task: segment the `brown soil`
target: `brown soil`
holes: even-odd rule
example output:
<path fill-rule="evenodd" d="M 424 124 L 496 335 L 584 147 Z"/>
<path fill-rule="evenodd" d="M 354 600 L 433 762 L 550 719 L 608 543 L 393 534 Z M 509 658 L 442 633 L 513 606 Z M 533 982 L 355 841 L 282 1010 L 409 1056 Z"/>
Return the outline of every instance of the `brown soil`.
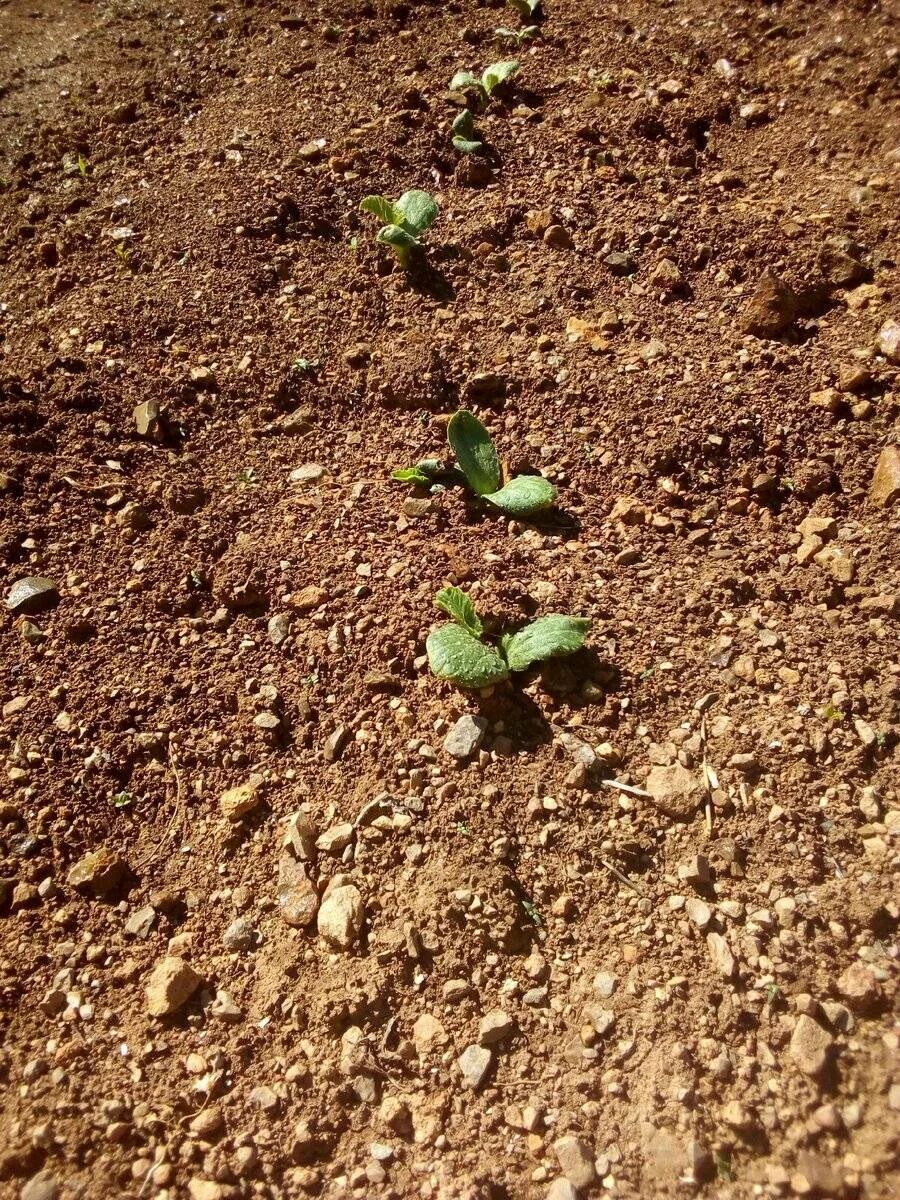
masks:
<path fill-rule="evenodd" d="M 491 33 L 520 19 L 498 3 L 418 3 L 6 0 L 0 6 L 0 529 L 4 594 L 28 575 L 55 581 L 58 605 L 3 619 L 0 743 L 0 1195 L 27 1199 L 304 1197 L 841 1196 L 890 1197 L 898 1186 L 897 962 L 898 564 L 898 352 L 878 330 L 899 313 L 896 11 L 888 4 L 582 3 L 548 0 L 541 38 L 509 51 Z M 468 586 L 484 612 L 509 619 L 554 610 L 593 617 L 590 649 L 480 698 L 435 681 L 422 660 L 436 589 L 450 581 Z M 412 507 L 388 470 L 446 450 L 446 417 L 463 403 L 483 416 L 511 470 L 538 469 L 560 487 L 560 511 L 535 526 L 497 520 L 457 489 Z M 486 182 L 449 147 L 451 74 L 517 54 L 522 72 L 478 120 L 489 146 Z M 407 278 L 376 242 L 361 197 L 425 187 L 441 205 L 425 259 Z M 335 876 L 358 889 L 365 919 L 343 949 L 299 923 L 286 898 L 310 916 Z M 186 960 L 201 982 L 155 1017 L 145 989 L 165 956 Z M 442 748 L 450 724 L 468 711 L 491 723 L 482 749 L 460 766 Z M 248 814 L 223 816 L 221 793 L 250 781 Z M 807 516 L 834 518 L 804 543 Z"/>

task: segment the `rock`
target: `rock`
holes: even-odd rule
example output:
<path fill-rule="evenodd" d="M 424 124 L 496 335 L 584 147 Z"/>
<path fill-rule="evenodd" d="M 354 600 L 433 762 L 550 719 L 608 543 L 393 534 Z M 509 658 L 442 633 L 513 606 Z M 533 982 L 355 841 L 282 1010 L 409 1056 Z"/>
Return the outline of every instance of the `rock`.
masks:
<path fill-rule="evenodd" d="M 477 751 L 481 747 L 489 723 L 483 718 L 465 714 L 458 719 L 449 732 L 444 740 L 443 747 L 448 754 L 457 759 L 466 759 Z"/>
<path fill-rule="evenodd" d="M 648 285 L 670 294 L 681 290 L 684 286 L 684 278 L 676 263 L 671 259 L 663 257 L 648 275 Z"/>
<path fill-rule="evenodd" d="M 333 888 L 326 893 L 318 913 L 317 924 L 318 933 L 332 946 L 341 950 L 349 950 L 359 938 L 364 918 L 364 908 L 361 894 L 356 886 L 351 884 L 345 884 Z"/>
<path fill-rule="evenodd" d="M 202 978 L 183 958 L 176 956 L 167 956 L 157 963 L 151 974 L 146 986 L 146 1009 L 151 1016 L 161 1017 L 175 1013 L 186 1003 L 202 983 Z"/>
<path fill-rule="evenodd" d="M 562 225 L 556 224 L 551 224 L 546 230 L 543 236 L 543 240 L 546 245 L 556 248 L 571 249 L 575 246 L 571 234 Z"/>
<path fill-rule="evenodd" d="M 127 870 L 127 863 L 106 846 L 84 856 L 69 871 L 67 881 L 70 886 L 84 890 L 98 897 L 104 897 L 114 890 L 122 880 Z"/>
<path fill-rule="evenodd" d="M 837 536 L 838 528 L 837 521 L 831 517 L 808 516 L 798 525 L 798 531 L 804 537 L 817 536 L 824 542 L 832 539 Z"/>
<path fill-rule="evenodd" d="M 458 1057 L 457 1064 L 467 1086 L 473 1089 L 479 1089 L 484 1082 L 492 1063 L 492 1054 L 490 1050 L 475 1044 L 470 1044 Z"/>
<path fill-rule="evenodd" d="M 560 1169 L 567 1180 L 579 1191 L 589 1188 L 597 1178 L 592 1149 L 585 1141 L 577 1137 L 569 1135 L 559 1138 L 552 1144 Z"/>
<path fill-rule="evenodd" d="M 214 392 L 218 390 L 217 380 L 214 371 L 206 365 L 197 365 L 190 368 L 189 374 L 190 382 L 197 391 L 201 391 Z"/>
<path fill-rule="evenodd" d="M 21 1200 L 58 1200 L 59 1194 L 59 1186 L 52 1172 L 44 1169 L 30 1178 L 23 1186 L 19 1194 Z"/>
<path fill-rule="evenodd" d="M 504 375 L 494 372 L 479 372 L 469 377 L 464 386 L 463 393 L 465 401 L 486 402 L 496 401 L 505 397 L 507 390 L 507 381 Z"/>
<path fill-rule="evenodd" d="M 252 921 L 245 917 L 238 917 L 228 926 L 223 935 L 223 944 L 227 950 L 235 952 L 247 951 L 253 947 L 257 939 L 257 933 Z"/>
<path fill-rule="evenodd" d="M 278 875 L 277 901 L 283 920 L 290 926 L 299 928 L 308 927 L 316 917 L 319 907 L 318 895 L 303 863 L 288 855 L 284 855 L 279 862 Z"/>
<path fill-rule="evenodd" d="M 219 798 L 219 804 L 222 815 L 232 822 L 236 822 L 252 812 L 259 806 L 261 799 L 260 793 L 263 781 L 262 776 L 254 775 L 245 783 L 226 790 Z"/>
<path fill-rule="evenodd" d="M 566 1178 L 560 1177 L 553 1181 L 546 1194 L 545 1200 L 578 1200 L 577 1191 L 570 1181 Z"/>
<path fill-rule="evenodd" d="M 349 737 L 349 730 L 344 726 L 339 726 L 326 740 L 323 747 L 323 757 L 327 763 L 332 763 L 339 760 Z"/>
<path fill-rule="evenodd" d="M 479 1042 L 481 1046 L 491 1046 L 504 1040 L 513 1034 L 516 1030 L 516 1021 L 511 1016 L 500 1009 L 489 1011 L 481 1020 L 479 1026 Z"/>
<path fill-rule="evenodd" d="M 229 1023 L 238 1023 L 244 1019 L 244 1012 L 234 1001 L 230 993 L 224 989 L 218 989 L 215 999 L 209 1008 L 210 1017 Z"/>
<path fill-rule="evenodd" d="M 678 866 L 677 870 L 678 880 L 695 884 L 705 885 L 711 881 L 709 862 L 705 855 L 697 854 Z"/>
<path fill-rule="evenodd" d="M 893 364 L 900 364 L 900 323 L 891 317 L 881 327 L 877 336 L 877 350 Z"/>
<path fill-rule="evenodd" d="M 160 405 L 155 400 L 148 400 L 135 406 L 133 413 L 133 418 L 138 435 L 159 441 L 163 439 L 164 433 L 164 420 Z"/>
<path fill-rule="evenodd" d="M 873 970 L 863 962 L 855 961 L 839 976 L 837 983 L 838 992 L 854 1012 L 865 1012 L 870 1010 L 877 1004 L 879 997 L 879 986 Z"/>
<path fill-rule="evenodd" d="M 55 607 L 59 601 L 59 592 L 56 582 L 46 577 L 34 576 L 21 579 L 14 583 L 7 594 L 6 607 L 13 616 L 32 616 L 49 610 Z"/>
<path fill-rule="evenodd" d="M 151 905 L 145 905 L 131 914 L 124 925 L 124 931 L 127 936 L 139 938 L 147 938 L 156 923 L 157 915 L 156 909 Z"/>
<path fill-rule="evenodd" d="M 806 566 L 814 559 L 817 553 L 822 549 L 824 544 L 822 538 L 815 534 L 811 534 L 804 537 L 802 542 L 797 548 L 795 555 L 797 564 L 801 566 Z"/>
<path fill-rule="evenodd" d="M 668 766 L 657 766 L 651 769 L 646 781 L 645 787 L 659 807 L 668 814 L 679 819 L 688 819 L 696 812 L 701 800 L 702 789 L 699 779 L 679 763 Z"/>
<path fill-rule="evenodd" d="M 223 1200 L 223 1188 L 218 1182 L 200 1177 L 192 1177 L 188 1182 L 188 1192 L 189 1200 Z"/>
<path fill-rule="evenodd" d="M 831 1034 L 809 1015 L 801 1014 L 797 1020 L 790 1040 L 789 1051 L 792 1060 L 803 1073 L 812 1076 L 819 1074 L 827 1065 L 833 1042 Z"/>
<path fill-rule="evenodd" d="M 272 644 L 277 647 L 283 644 L 290 634 L 290 616 L 286 613 L 277 613 L 270 618 L 267 624 L 267 633 Z"/>
<path fill-rule="evenodd" d="M 806 1151 L 799 1151 L 796 1169 L 791 1173 L 790 1180 L 791 1189 L 796 1196 L 813 1195 L 822 1197 L 841 1196 L 845 1195 L 843 1175 L 839 1167 L 832 1166 L 824 1158 Z"/>
<path fill-rule="evenodd" d="M 889 444 L 882 450 L 877 462 L 869 493 L 869 500 L 878 507 L 886 508 L 896 503 L 900 496 L 900 444 Z"/>
<path fill-rule="evenodd" d="M 828 412 L 835 413 L 840 409 L 842 402 L 841 396 L 837 389 L 833 388 L 826 388 L 810 393 L 809 400 L 812 405 L 816 407 L 821 408 Z"/>
<path fill-rule="evenodd" d="M 350 844 L 353 839 L 355 831 L 353 823 L 346 822 L 332 827 L 320 835 L 315 842 L 316 848 L 326 853 L 333 854 L 339 854 Z"/>
<path fill-rule="evenodd" d="M 685 905 L 685 910 L 690 920 L 702 931 L 708 927 L 712 918 L 712 912 L 709 906 L 703 901 L 696 897 L 689 897 Z"/>
<path fill-rule="evenodd" d="M 732 979 L 735 973 L 735 960 L 725 936 L 710 931 L 707 935 L 707 944 L 713 964 L 720 974 L 726 979 Z"/>
<path fill-rule="evenodd" d="M 412 1033 L 413 1042 L 417 1051 L 420 1056 L 428 1052 L 432 1045 L 443 1046 L 446 1041 L 446 1032 L 442 1023 L 430 1013 L 423 1013 L 418 1017 L 413 1026 Z"/>
<path fill-rule="evenodd" d="M 854 287 L 868 279 L 871 273 L 864 264 L 859 261 L 859 249 L 849 239 L 834 238 L 828 240 L 821 248 L 818 255 L 818 266 L 825 280 L 834 287 Z"/>
<path fill-rule="evenodd" d="M 292 607 L 299 612 L 310 612 L 321 606 L 328 598 L 328 592 L 322 587 L 315 585 L 308 585 L 292 595 L 290 603 Z"/>
<path fill-rule="evenodd" d="M 613 276 L 624 277 L 634 274 L 637 270 L 637 262 L 632 254 L 614 251 L 604 257 L 603 261 Z"/>
<path fill-rule="evenodd" d="M 745 308 L 741 320 L 741 331 L 758 337 L 773 338 L 784 332 L 795 320 L 798 310 L 798 300 L 792 289 L 770 270 L 766 270 L 760 278 L 755 291 Z"/>
<path fill-rule="evenodd" d="M 657 88 L 657 92 L 662 99 L 669 100 L 674 99 L 682 95 L 684 91 L 684 85 L 682 81 L 676 78 L 670 78 L 661 82 Z"/>
<path fill-rule="evenodd" d="M 106 118 L 109 123 L 116 125 L 124 125 L 129 124 L 135 121 L 137 117 L 137 102 L 134 100 L 126 100 L 114 106 L 106 112 Z"/>
<path fill-rule="evenodd" d="M 314 463 L 308 463 L 294 469 L 289 473 L 289 482 L 308 486 L 318 482 L 322 479 L 326 472 L 325 467 Z"/>
<path fill-rule="evenodd" d="M 476 187 L 484 187 L 492 181 L 493 175 L 490 165 L 487 161 L 474 155 L 464 155 L 457 164 L 454 174 L 455 181 L 463 186 Z"/>

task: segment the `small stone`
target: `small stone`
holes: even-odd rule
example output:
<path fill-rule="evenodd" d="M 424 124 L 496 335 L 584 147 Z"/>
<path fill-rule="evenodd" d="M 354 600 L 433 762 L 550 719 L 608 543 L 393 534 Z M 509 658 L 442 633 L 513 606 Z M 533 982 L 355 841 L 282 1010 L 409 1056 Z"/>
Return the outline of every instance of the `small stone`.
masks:
<path fill-rule="evenodd" d="M 837 988 L 839 993 L 854 1012 L 866 1012 L 876 1005 L 879 998 L 879 985 L 872 968 L 860 961 L 855 961 L 837 979 Z"/>
<path fill-rule="evenodd" d="M 298 484 L 308 486 L 318 482 L 323 478 L 326 473 L 326 469 L 322 465 L 313 463 L 308 463 L 294 469 L 289 473 L 289 483 Z"/>
<path fill-rule="evenodd" d="M 594 991 L 602 998 L 610 998 L 614 993 L 617 986 L 617 976 L 608 972 L 600 972 L 594 977 L 593 984 Z"/>
<path fill-rule="evenodd" d="M 269 620 L 267 626 L 267 632 L 270 640 L 274 646 L 280 646 L 285 642 L 290 633 L 290 618 L 288 614 L 284 613 L 279 613 L 272 616 Z"/>
<path fill-rule="evenodd" d="M 59 1194 L 59 1186 L 52 1172 L 43 1170 L 30 1178 L 23 1186 L 19 1194 L 21 1200 L 58 1200 Z"/>
<path fill-rule="evenodd" d="M 456 721 L 444 740 L 443 747 L 446 752 L 453 757 L 461 760 L 467 758 L 476 752 L 481 747 L 489 723 L 483 718 L 465 714 Z"/>
<path fill-rule="evenodd" d="M 900 500 L 900 445 L 892 444 L 884 447 L 878 459 L 869 492 L 869 500 L 878 507 L 886 508 Z"/>
<path fill-rule="evenodd" d="M 291 597 L 291 606 L 298 611 L 303 613 L 312 611 L 320 607 L 328 598 L 328 592 L 323 588 L 317 585 L 307 585 Z"/>
<path fill-rule="evenodd" d="M 133 413 L 133 418 L 138 436 L 145 437 L 158 441 L 162 439 L 164 432 L 163 414 L 160 405 L 155 400 L 148 400 L 135 406 Z"/>
<path fill-rule="evenodd" d="M 690 920 L 702 931 L 708 927 L 712 918 L 712 912 L 709 906 L 699 898 L 691 897 L 686 900 L 685 910 Z"/>
<path fill-rule="evenodd" d="M 420 1056 L 428 1052 L 432 1045 L 441 1046 L 446 1042 L 446 1032 L 442 1023 L 430 1013 L 423 1013 L 418 1017 L 413 1026 L 412 1033 L 413 1042 L 417 1051 Z"/>
<path fill-rule="evenodd" d="M 86 855 L 71 868 L 66 879 L 70 886 L 87 891 L 98 897 L 105 897 L 117 887 L 124 877 L 127 870 L 127 863 L 107 847 L 103 847 Z"/>
<path fill-rule="evenodd" d="M 156 923 L 157 915 L 155 908 L 151 905 L 145 905 L 130 915 L 124 926 L 124 931 L 127 936 L 139 938 L 147 938 Z"/>
<path fill-rule="evenodd" d="M 877 350 L 893 364 L 900 364 L 900 322 L 890 317 L 879 330 L 877 338 Z"/>
<path fill-rule="evenodd" d="M 169 1015 L 179 1010 L 190 998 L 203 981 L 201 977 L 183 958 L 176 956 L 167 956 L 157 963 L 151 974 L 146 986 L 146 1005 L 149 1015 L 159 1017 Z"/>
<path fill-rule="evenodd" d="M 331 828 L 320 835 L 315 842 L 316 848 L 326 853 L 333 854 L 340 854 L 353 840 L 355 830 L 353 823 L 342 823 Z"/>
<path fill-rule="evenodd" d="M 589 1188 L 597 1178 L 592 1148 L 583 1140 L 574 1136 L 564 1136 L 554 1142 L 553 1147 L 560 1169 L 565 1177 L 577 1191 Z"/>
<path fill-rule="evenodd" d="M 316 917 L 319 907 L 318 895 L 303 863 L 286 854 L 280 859 L 278 873 L 277 903 L 283 919 L 289 926 L 300 928 L 307 927 Z"/>
<path fill-rule="evenodd" d="M 809 400 L 812 405 L 828 412 L 835 413 L 840 409 L 842 401 L 840 393 L 834 388 L 826 388 L 810 393 Z"/>
<path fill-rule="evenodd" d="M 253 923 L 247 917 L 238 917 L 228 926 L 223 935 L 223 943 L 226 949 L 233 952 L 241 952 L 249 950 L 254 946 L 257 936 Z"/>
<path fill-rule="evenodd" d="M 809 1015 L 801 1014 L 798 1018 L 791 1037 L 789 1047 L 790 1056 L 799 1069 L 807 1075 L 814 1076 L 820 1073 L 827 1065 L 833 1042 L 831 1034 Z"/>
<path fill-rule="evenodd" d="M 251 776 L 247 782 L 229 789 L 222 793 L 219 799 L 219 804 L 222 815 L 232 822 L 237 822 L 257 808 L 261 801 L 260 793 L 263 780 L 261 776 Z"/>
<path fill-rule="evenodd" d="M 663 258 L 653 269 L 648 277 L 649 285 L 669 294 L 674 293 L 682 289 L 684 285 L 684 277 L 675 262 L 668 258 Z"/>
<path fill-rule="evenodd" d="M 614 276 L 623 277 L 634 274 L 637 270 L 637 262 L 632 254 L 614 251 L 604 257 L 603 262 Z"/>
<path fill-rule="evenodd" d="M 657 91 L 661 98 L 666 99 L 674 99 L 680 96 L 684 91 L 684 83 L 676 78 L 670 78 L 661 82 L 657 87 Z"/>
<path fill-rule="evenodd" d="M 703 885 L 710 883 L 710 872 L 708 859 L 704 855 L 698 854 L 678 866 L 677 874 L 680 881 Z"/>
<path fill-rule="evenodd" d="M 578 1195 L 576 1190 L 572 1183 L 564 1177 L 560 1177 L 553 1181 L 546 1194 L 545 1200 L 578 1200 Z"/>
<path fill-rule="evenodd" d="M 332 763 L 339 760 L 349 737 L 349 730 L 344 726 L 339 726 L 326 740 L 323 747 L 323 757 L 327 763 Z"/>
<path fill-rule="evenodd" d="M 473 1089 L 478 1089 L 483 1083 L 491 1066 L 492 1060 L 492 1054 L 490 1050 L 475 1044 L 470 1044 L 456 1060 L 466 1085 Z"/>
<path fill-rule="evenodd" d="M 188 1192 L 189 1200 L 223 1200 L 223 1192 L 222 1185 L 214 1181 L 199 1177 L 192 1177 L 188 1182 Z"/>
<path fill-rule="evenodd" d="M 502 1010 L 497 1009 L 489 1012 L 481 1020 L 479 1026 L 479 1043 L 483 1046 L 492 1046 L 511 1036 L 517 1028 L 515 1020 Z"/>
<path fill-rule="evenodd" d="M 735 960 L 725 936 L 710 931 L 707 935 L 707 945 L 714 966 L 725 979 L 731 979 L 735 973 Z"/>
<path fill-rule="evenodd" d="M 790 1177 L 790 1186 L 795 1195 L 811 1195 L 829 1197 L 844 1196 L 844 1181 L 840 1168 L 833 1166 L 823 1158 L 806 1151 L 799 1151 L 796 1168 Z"/>
<path fill-rule="evenodd" d="M 645 787 L 659 807 L 668 814 L 678 819 L 687 819 L 695 813 L 700 802 L 702 789 L 699 779 L 679 763 L 668 766 L 657 766 L 651 769 L 646 781 Z"/>
<path fill-rule="evenodd" d="M 470 995 L 472 991 L 472 987 L 468 981 L 464 979 L 450 979 L 445 982 L 442 987 L 442 997 L 446 1003 L 453 1004 L 459 1003 Z"/>
<path fill-rule="evenodd" d="M 754 293 L 744 310 L 741 321 L 741 331 L 758 337 L 773 338 L 784 332 L 795 320 L 798 310 L 798 300 L 792 289 L 770 270 L 766 270 L 760 278 Z"/>
<path fill-rule="evenodd" d="M 550 247 L 566 249 L 573 249 L 574 243 L 571 234 L 562 225 L 556 224 L 551 224 L 546 230 L 543 236 L 544 243 Z"/>
<path fill-rule="evenodd" d="M 224 989 L 218 989 L 215 999 L 209 1008 L 209 1013 L 212 1018 L 224 1021 L 228 1023 L 240 1023 L 244 1017 L 243 1011 L 234 1001 L 230 993 Z"/>
<path fill-rule="evenodd" d="M 355 885 L 345 884 L 333 888 L 326 893 L 318 912 L 317 923 L 318 933 L 330 944 L 340 950 L 349 950 L 359 938 L 364 920 L 364 908 L 361 894 Z"/>
<path fill-rule="evenodd" d="M 796 560 L 799 566 L 805 566 L 813 560 L 815 556 L 822 548 L 824 544 L 822 538 L 815 534 L 812 534 L 804 537 L 802 542 L 796 551 Z"/>
<path fill-rule="evenodd" d="M 190 368 L 189 375 L 190 380 L 196 390 L 201 391 L 215 392 L 218 387 L 216 377 L 214 371 L 206 365 L 197 365 Z"/>
<path fill-rule="evenodd" d="M 55 607 L 60 599 L 57 585 L 54 580 L 44 577 L 36 576 L 23 578 L 14 583 L 7 594 L 6 607 L 13 616 L 32 616 L 49 610 Z"/>
<path fill-rule="evenodd" d="M 804 538 L 814 536 L 820 537 L 824 543 L 837 536 L 838 528 L 837 521 L 831 517 L 808 516 L 798 525 L 798 531 Z"/>

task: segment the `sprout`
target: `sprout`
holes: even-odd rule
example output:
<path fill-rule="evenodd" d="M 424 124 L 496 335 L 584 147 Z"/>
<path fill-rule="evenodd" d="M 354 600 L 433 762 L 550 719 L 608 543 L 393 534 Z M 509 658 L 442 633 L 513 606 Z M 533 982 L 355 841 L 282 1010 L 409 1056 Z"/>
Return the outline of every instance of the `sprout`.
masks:
<path fill-rule="evenodd" d="M 371 195 L 364 198 L 360 205 L 361 210 L 374 214 L 383 224 L 377 235 L 377 242 L 391 246 L 404 270 L 408 270 L 412 255 L 422 251 L 419 236 L 429 228 L 437 218 L 439 209 L 433 198 L 425 191 L 413 190 L 403 194 L 398 201 L 393 202 L 381 196 Z"/>

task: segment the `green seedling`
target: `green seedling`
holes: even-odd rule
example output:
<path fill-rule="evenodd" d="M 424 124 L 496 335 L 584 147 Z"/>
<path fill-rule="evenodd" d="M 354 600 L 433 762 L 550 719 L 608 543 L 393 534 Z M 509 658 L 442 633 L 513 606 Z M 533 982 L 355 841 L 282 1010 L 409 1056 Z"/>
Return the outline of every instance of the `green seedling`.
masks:
<path fill-rule="evenodd" d="M 518 30 L 514 30 L 504 27 L 497 28 L 494 32 L 497 39 L 503 41 L 512 42 L 520 46 L 526 41 L 535 38 L 539 32 L 539 25 L 530 25 Z"/>
<path fill-rule="evenodd" d="M 492 64 L 484 70 L 480 78 L 468 71 L 457 72 L 451 80 L 449 86 L 449 91 L 469 91 L 474 93 L 482 103 L 487 103 L 496 89 L 514 75 L 519 69 L 519 61 L 509 60 Z"/>
<path fill-rule="evenodd" d="M 453 620 L 433 630 L 425 642 L 430 669 L 436 676 L 464 688 L 484 688 L 508 679 L 512 673 L 525 671 L 536 662 L 575 652 L 582 646 L 590 625 L 589 618 L 550 615 L 539 618 L 518 630 L 504 632 L 494 641 L 489 640 L 481 620 L 469 596 L 455 586 L 438 591 L 435 600 L 436 606 Z"/>
<path fill-rule="evenodd" d="M 131 263 L 130 255 L 130 251 L 124 242 L 118 240 L 114 246 L 114 252 L 118 260 L 123 267 L 130 267 Z"/>
<path fill-rule="evenodd" d="M 452 135 L 452 145 L 460 154 L 470 154 L 483 148 L 483 142 L 479 140 L 472 112 L 467 108 L 462 111 L 453 122 L 451 127 Z"/>
<path fill-rule="evenodd" d="M 557 497 L 556 488 L 542 476 L 516 476 L 503 486 L 500 462 L 493 442 L 486 428 L 470 411 L 458 410 L 448 423 L 448 439 L 457 459 L 459 469 L 473 492 L 482 499 L 511 517 L 528 517 L 552 507 Z M 411 467 L 393 471 L 392 476 L 395 480 L 425 486 L 434 486 L 439 475 L 453 476 L 453 471 L 445 469 L 438 460 L 426 459 Z"/>
<path fill-rule="evenodd" d="M 320 359 L 311 360 L 304 357 L 299 357 L 292 362 L 292 369 L 298 372 L 305 373 L 313 373 L 320 367 Z"/>
<path fill-rule="evenodd" d="M 111 796 L 111 802 L 115 808 L 120 809 L 130 806 L 132 802 L 132 797 L 130 793 L 126 791 L 115 793 Z"/>
<path fill-rule="evenodd" d="M 365 197 L 360 204 L 360 209 L 374 215 L 383 223 L 376 240 L 392 248 L 404 270 L 408 270 L 413 255 L 421 252 L 420 235 L 433 225 L 438 216 L 438 206 L 428 192 L 413 190 L 405 193 L 395 203 L 381 196 L 373 195 Z"/>
<path fill-rule="evenodd" d="M 534 22 L 541 15 L 542 5 L 542 0 L 508 0 L 508 4 L 513 7 L 524 22 Z"/>
<path fill-rule="evenodd" d="M 90 168 L 88 160 L 83 154 L 79 153 L 76 164 L 78 172 L 82 178 L 86 178 Z"/>

